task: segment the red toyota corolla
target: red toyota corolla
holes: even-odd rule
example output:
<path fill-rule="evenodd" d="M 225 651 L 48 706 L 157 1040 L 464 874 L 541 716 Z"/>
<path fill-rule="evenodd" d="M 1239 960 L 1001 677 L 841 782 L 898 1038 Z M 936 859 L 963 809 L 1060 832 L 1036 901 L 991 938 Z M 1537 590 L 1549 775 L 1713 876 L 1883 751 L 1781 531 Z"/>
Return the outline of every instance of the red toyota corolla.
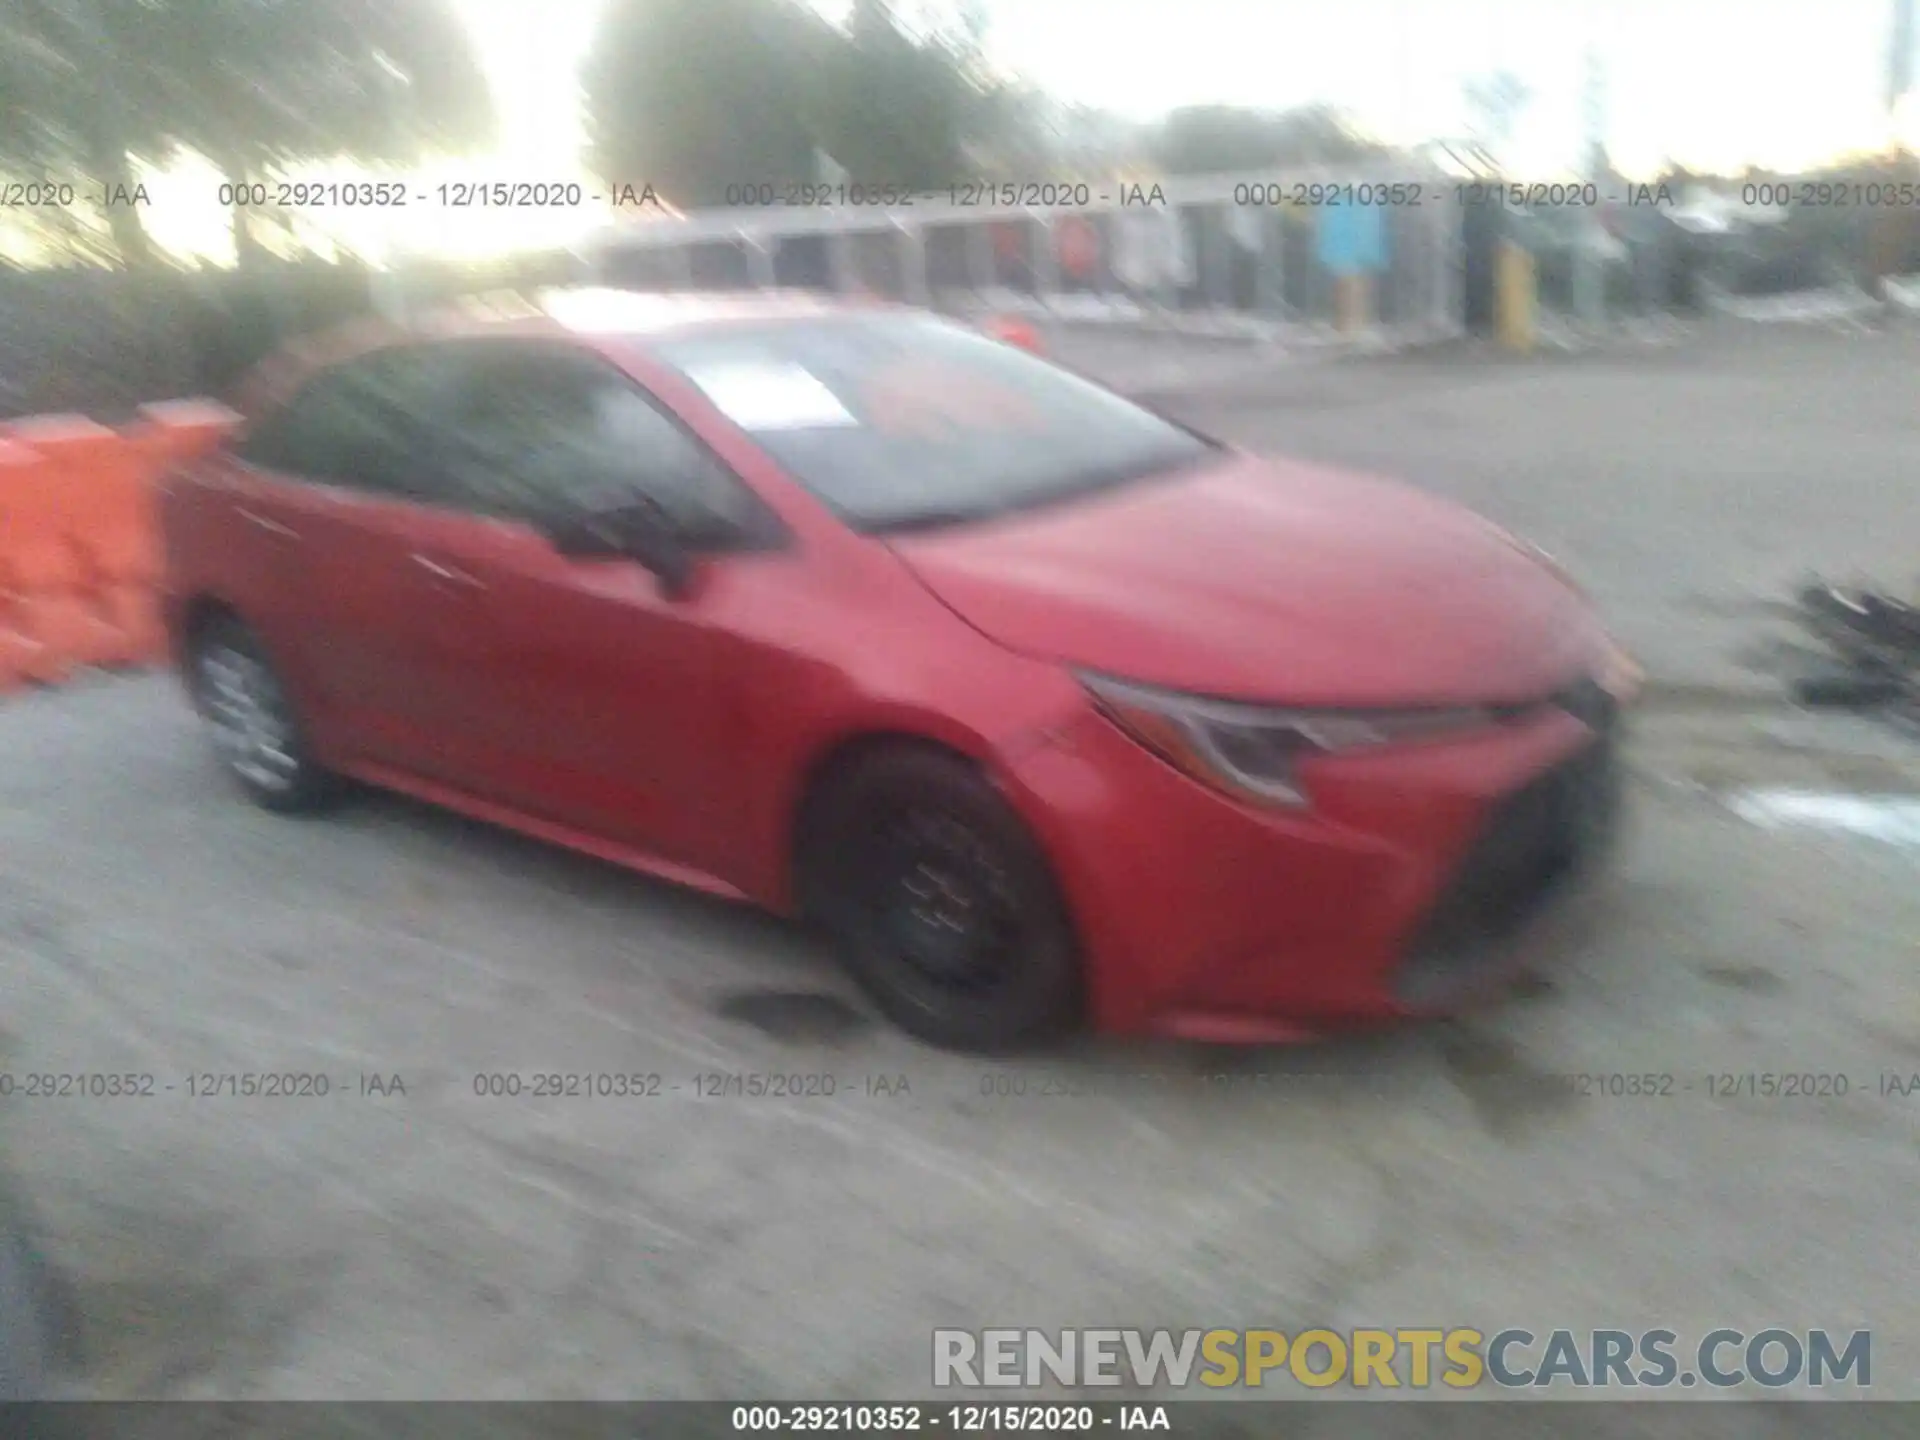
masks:
<path fill-rule="evenodd" d="M 1511 972 L 1541 904 L 1601 852 L 1616 805 L 1615 730 L 1630 671 L 1582 594 L 1544 557 L 1487 522 L 1409 488 L 1251 456 L 1196 433 L 1028 353 L 924 313 L 785 297 L 681 298 L 577 290 L 342 339 L 263 372 L 233 445 L 168 486 L 169 620 L 183 674 L 229 767 L 259 802 L 292 811 L 335 794 L 342 776 L 390 788 L 668 878 L 825 924 L 880 1009 L 936 1044 L 997 1049 L 1086 1018 L 1102 1029 L 1216 1040 L 1283 1040 L 1369 1020 L 1449 1011 Z"/>

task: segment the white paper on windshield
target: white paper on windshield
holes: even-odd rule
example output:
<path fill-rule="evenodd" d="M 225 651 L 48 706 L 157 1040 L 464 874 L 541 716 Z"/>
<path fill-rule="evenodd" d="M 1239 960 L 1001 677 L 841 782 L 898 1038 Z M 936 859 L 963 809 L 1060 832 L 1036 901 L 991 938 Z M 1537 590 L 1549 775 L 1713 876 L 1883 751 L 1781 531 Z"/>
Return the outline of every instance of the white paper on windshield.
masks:
<path fill-rule="evenodd" d="M 792 363 L 738 362 L 702 367 L 689 372 L 689 377 L 733 423 L 748 432 L 849 426 L 859 423 L 827 386 L 804 367 Z"/>

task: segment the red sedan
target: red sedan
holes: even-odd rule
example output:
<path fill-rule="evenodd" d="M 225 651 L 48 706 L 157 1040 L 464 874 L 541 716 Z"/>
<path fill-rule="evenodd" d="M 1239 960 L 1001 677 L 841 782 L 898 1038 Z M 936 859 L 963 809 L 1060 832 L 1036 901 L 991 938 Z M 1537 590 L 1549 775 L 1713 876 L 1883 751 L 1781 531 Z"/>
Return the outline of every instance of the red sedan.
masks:
<path fill-rule="evenodd" d="M 266 368 L 234 444 L 170 486 L 163 502 L 171 631 L 185 680 L 234 776 L 265 806 L 316 806 L 348 778 L 405 793 L 698 888 L 824 923 L 876 1004 L 900 1026 L 936 1044 L 994 1049 L 1085 1019 L 1108 1031 L 1263 1041 L 1459 1007 L 1522 961 L 1529 918 L 1602 850 L 1616 806 L 1615 730 L 1627 669 L 1587 599 L 1541 554 L 1473 515 L 1403 487 L 1237 452 L 1010 345 L 923 313 L 774 296 L 695 299 L 578 291 L 355 335 Z"/>

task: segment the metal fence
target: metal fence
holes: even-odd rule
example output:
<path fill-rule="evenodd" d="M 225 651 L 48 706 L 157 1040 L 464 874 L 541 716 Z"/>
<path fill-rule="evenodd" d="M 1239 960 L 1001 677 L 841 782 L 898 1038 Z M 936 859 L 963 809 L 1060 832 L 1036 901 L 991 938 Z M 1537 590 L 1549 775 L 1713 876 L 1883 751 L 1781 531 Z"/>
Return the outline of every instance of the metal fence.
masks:
<path fill-rule="evenodd" d="M 585 276 L 594 283 L 630 288 L 732 290 L 776 287 L 870 294 L 963 315 L 997 310 L 1072 322 L 1146 325 L 1196 333 L 1313 342 L 1346 339 L 1415 343 L 1450 337 L 1461 331 L 1461 183 L 1440 170 L 1401 166 L 1006 188 L 1010 195 L 970 193 L 966 199 L 1013 199 L 1016 203 L 961 203 L 957 192 L 915 196 L 908 205 L 865 205 L 859 186 L 814 187 L 847 204 L 745 207 L 673 217 L 643 214 L 607 225 L 579 249 Z M 1344 310 L 1324 228 L 1351 218 L 1353 208 L 1365 209 L 1375 257 L 1363 313 Z"/>
<path fill-rule="evenodd" d="M 574 253 L 523 254 L 479 265 L 414 259 L 388 275 L 310 257 L 233 272 L 0 271 L 0 417 L 71 408 L 112 420 L 152 397 L 223 389 L 239 371 L 290 336 L 373 310 L 412 310 L 476 291 L 581 283 L 664 289 L 788 287 L 881 295 L 966 316 L 1000 310 L 1071 324 L 1139 327 L 1303 346 L 1356 343 L 1418 344 L 1491 327 L 1494 254 L 1505 238 L 1534 253 L 1543 321 L 1574 310 L 1574 212 L 1529 216 L 1485 199 L 1501 177 L 1457 158 L 1447 169 L 1423 161 L 1302 171 L 1012 188 L 1047 204 L 956 203 L 1001 198 L 982 187 L 915 197 L 915 204 L 737 208 L 673 218 L 642 210 L 605 226 Z M 1717 236 L 1692 233 L 1666 208 L 1615 206 L 1599 295 L 1607 315 L 1659 316 L 1721 299 L 1867 284 L 1873 276 L 1920 273 L 1920 209 L 1796 208 L 1779 223 Z M 1360 207 L 1378 221 L 1378 250 L 1359 318 L 1327 255 L 1327 231 Z M 870 198 L 852 187 L 813 187 L 847 202 Z M 1920 164 L 1886 173 L 1920 183 Z"/>

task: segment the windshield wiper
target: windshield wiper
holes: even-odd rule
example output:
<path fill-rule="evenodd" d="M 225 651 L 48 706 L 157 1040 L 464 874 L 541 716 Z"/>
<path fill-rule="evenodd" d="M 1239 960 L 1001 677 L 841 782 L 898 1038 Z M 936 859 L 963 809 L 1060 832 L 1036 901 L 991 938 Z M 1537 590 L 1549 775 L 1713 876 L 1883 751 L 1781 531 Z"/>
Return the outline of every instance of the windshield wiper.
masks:
<path fill-rule="evenodd" d="M 1000 512 L 995 506 L 985 508 L 934 510 L 916 512 L 863 526 L 867 533 L 877 535 L 901 534 L 980 522 Z"/>
<path fill-rule="evenodd" d="M 1114 489 L 1161 478 L 1171 478 L 1222 459 L 1227 447 L 1213 441 L 1209 447 L 1189 454 L 1143 464 L 1138 461 L 1087 472 L 1045 490 L 1002 499 L 996 503 L 970 508 L 929 509 L 859 526 L 867 534 L 894 534 L 980 523 L 1014 513 L 1043 509 L 1093 497 Z"/>

